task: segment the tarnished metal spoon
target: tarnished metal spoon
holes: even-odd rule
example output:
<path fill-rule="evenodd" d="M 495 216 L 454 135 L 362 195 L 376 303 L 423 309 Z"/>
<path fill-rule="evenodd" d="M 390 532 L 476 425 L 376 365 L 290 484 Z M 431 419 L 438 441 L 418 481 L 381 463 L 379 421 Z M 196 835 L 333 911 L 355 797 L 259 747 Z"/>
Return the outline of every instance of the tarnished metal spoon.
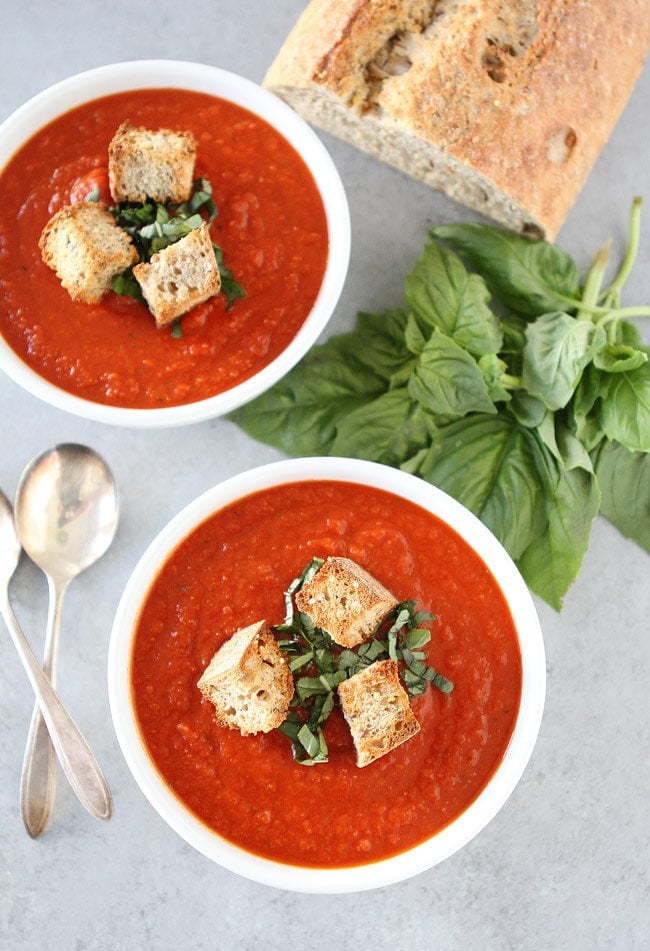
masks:
<path fill-rule="evenodd" d="M 6 496 L 0 490 L 0 612 L 10 633 L 34 691 L 56 753 L 63 770 L 73 790 L 84 807 L 92 814 L 100 818 L 109 819 L 112 813 L 112 798 L 105 779 L 90 749 L 70 715 L 58 697 L 21 630 L 9 601 L 9 583 L 19 562 L 21 547 L 15 527 L 12 508 Z"/>
<path fill-rule="evenodd" d="M 118 501 L 112 474 L 103 459 L 88 447 L 69 443 L 59 445 L 37 456 L 24 471 L 16 493 L 15 520 L 19 538 L 27 554 L 43 571 L 47 577 L 50 596 L 43 668 L 52 685 L 56 686 L 57 654 L 63 598 L 70 581 L 103 555 L 113 540 L 118 523 Z M 37 704 L 32 716 L 25 754 L 21 782 L 21 810 L 26 829 L 33 838 L 39 836 L 46 827 L 54 804 L 56 781 L 55 761 L 49 735 Z"/>

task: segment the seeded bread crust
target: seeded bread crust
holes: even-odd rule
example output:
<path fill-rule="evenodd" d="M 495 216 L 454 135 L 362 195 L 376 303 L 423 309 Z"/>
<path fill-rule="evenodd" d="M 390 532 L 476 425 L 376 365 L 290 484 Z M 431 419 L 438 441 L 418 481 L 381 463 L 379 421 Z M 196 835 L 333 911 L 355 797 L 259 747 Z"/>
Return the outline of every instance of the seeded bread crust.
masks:
<path fill-rule="evenodd" d="M 316 625 L 326 631 L 337 644 L 348 648 L 356 646 L 369 638 L 383 619 L 399 603 L 397 598 L 367 571 L 350 559 L 338 557 L 329 557 L 311 580 L 297 592 L 295 598 L 298 609 L 308 615 Z"/>
<path fill-rule="evenodd" d="M 220 292 L 221 284 L 220 273 L 206 222 L 201 227 L 192 231 L 186 236 L 153 255 L 148 263 L 140 263 L 133 268 L 133 273 L 141 288 L 143 294 L 159 328 L 169 324 L 197 305 Z"/>
<path fill-rule="evenodd" d="M 357 767 L 364 767 L 393 750 L 419 732 L 420 725 L 411 708 L 408 695 L 400 682 L 397 663 L 390 659 L 373 663 L 338 686 L 338 696 L 340 705 L 351 732 L 357 754 Z"/>
<path fill-rule="evenodd" d="M 143 202 L 148 198 L 161 203 L 179 203 L 188 199 L 191 194 L 196 154 L 196 140 L 190 132 L 177 132 L 167 129 L 151 130 L 125 122 L 120 126 L 109 144 L 109 186 L 114 202 L 130 201 Z"/>
<path fill-rule="evenodd" d="M 264 78 L 264 85 L 292 105 L 306 119 L 513 230 L 554 239 L 629 98 L 650 45 L 650 2 L 643 0 L 407 0 L 311 0 Z"/>
<path fill-rule="evenodd" d="M 265 621 L 260 621 L 236 632 L 214 655 L 197 684 L 202 693 L 215 707 L 217 722 L 226 728 L 239 730 L 244 736 L 268 732 L 278 727 L 285 719 L 294 690 L 293 677 L 274 636 Z"/>
<path fill-rule="evenodd" d="M 79 202 L 63 208 L 52 217 L 43 230 L 39 242 L 42 257 L 47 266 L 53 270 L 72 299 L 88 303 L 97 303 L 110 288 L 113 278 L 138 260 L 138 253 L 127 233 L 117 225 L 112 215 L 102 203 Z"/>

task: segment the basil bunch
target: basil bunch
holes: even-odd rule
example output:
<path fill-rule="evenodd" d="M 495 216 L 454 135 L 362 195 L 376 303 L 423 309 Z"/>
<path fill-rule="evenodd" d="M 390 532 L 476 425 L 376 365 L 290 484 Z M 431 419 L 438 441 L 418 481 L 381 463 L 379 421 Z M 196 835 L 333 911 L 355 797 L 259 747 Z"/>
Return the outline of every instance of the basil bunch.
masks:
<path fill-rule="evenodd" d="M 294 455 L 329 454 L 374 460 L 412 472 L 440 487 L 473 511 L 497 536 L 517 564 L 530 588 L 557 609 L 579 571 L 588 546 L 593 520 L 600 511 L 625 535 L 650 551 L 650 354 L 632 318 L 650 316 L 650 307 L 621 307 L 620 294 L 637 254 L 641 201 L 633 202 L 627 253 L 613 282 L 603 289 L 607 247 L 596 255 L 583 281 L 574 260 L 557 246 L 486 225 L 460 224 L 434 228 L 419 260 L 405 282 L 404 307 L 377 314 L 359 313 L 357 328 L 313 348 L 298 366 L 266 393 L 229 416 L 254 438 Z"/>

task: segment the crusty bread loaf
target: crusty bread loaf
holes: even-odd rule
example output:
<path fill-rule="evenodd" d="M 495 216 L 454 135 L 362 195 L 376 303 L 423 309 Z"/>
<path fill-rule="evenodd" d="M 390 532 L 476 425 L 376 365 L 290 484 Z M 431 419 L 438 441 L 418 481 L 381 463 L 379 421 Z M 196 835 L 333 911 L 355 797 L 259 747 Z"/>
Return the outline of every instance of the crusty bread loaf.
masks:
<path fill-rule="evenodd" d="M 313 620 L 314 624 L 327 632 L 335 643 L 348 648 L 358 645 L 369 638 L 383 619 L 399 602 L 384 586 L 364 569 L 349 558 L 329 557 L 311 580 L 300 589 L 295 596 L 296 606 Z"/>
<path fill-rule="evenodd" d="M 285 719 L 294 690 L 293 678 L 283 654 L 266 622 L 260 621 L 236 632 L 214 655 L 197 684 L 202 693 L 215 707 L 217 720 L 222 726 L 240 731 L 244 736 L 268 732 L 278 727 Z"/>
<path fill-rule="evenodd" d="M 88 303 L 97 303 L 110 288 L 113 278 L 138 261 L 138 254 L 128 234 L 116 224 L 115 219 L 104 205 L 93 202 L 79 202 L 62 208 L 49 220 L 40 237 L 39 245 L 44 262 L 55 272 L 61 283 L 73 299 Z"/>
<path fill-rule="evenodd" d="M 642 67 L 650 42 L 650 2 L 646 0 L 396 0 L 311 0 L 265 77 L 264 85 L 291 104 L 304 118 L 409 174 L 441 190 L 471 208 L 515 230 L 554 239 L 622 111 Z"/>
<path fill-rule="evenodd" d="M 400 681 L 397 662 L 389 659 L 375 662 L 340 684 L 337 689 L 340 706 L 351 731 L 357 754 L 357 766 L 364 767 L 397 747 L 420 731 L 420 725 L 411 708 L 408 695 Z"/>
<path fill-rule="evenodd" d="M 201 227 L 192 231 L 184 237 L 153 255 L 148 263 L 140 263 L 133 268 L 133 272 L 159 328 L 172 322 L 195 306 L 205 301 L 219 292 L 221 285 L 220 274 L 207 224 L 204 222 Z"/>
<path fill-rule="evenodd" d="M 196 154 L 196 142 L 191 132 L 177 132 L 165 129 L 153 130 L 133 126 L 127 121 L 120 126 L 109 144 L 109 186 L 114 202 L 143 202 L 148 198 L 161 203 L 178 203 L 187 200 L 191 194 Z"/>

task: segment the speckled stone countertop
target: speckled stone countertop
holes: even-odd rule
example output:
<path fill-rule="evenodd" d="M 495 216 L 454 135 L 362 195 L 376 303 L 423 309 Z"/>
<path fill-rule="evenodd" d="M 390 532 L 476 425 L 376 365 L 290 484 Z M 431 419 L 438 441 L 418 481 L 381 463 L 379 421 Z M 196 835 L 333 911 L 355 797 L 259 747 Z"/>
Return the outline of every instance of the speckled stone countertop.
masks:
<path fill-rule="evenodd" d="M 648 557 L 599 517 L 583 569 L 560 614 L 536 599 L 547 651 L 547 701 L 539 739 L 523 778 L 501 812 L 477 838 L 445 863 L 404 883 L 359 895 L 321 896 L 287 893 L 248 881 L 218 867 L 186 845 L 154 812 L 130 776 L 112 729 L 106 685 L 106 657 L 113 616 L 127 578 L 149 541 L 181 507 L 213 484 L 253 465 L 281 458 L 278 452 L 255 443 L 225 419 L 172 430 L 137 431 L 96 424 L 47 407 L 4 376 L 0 377 L 0 485 L 11 498 L 26 462 L 45 448 L 64 441 L 84 442 L 102 452 L 117 476 L 123 509 L 118 537 L 107 555 L 69 588 L 64 611 L 59 674 L 62 695 L 74 711 L 109 778 L 115 799 L 115 816 L 108 824 L 87 817 L 61 777 L 52 827 L 36 842 L 24 830 L 17 801 L 22 755 L 32 704 L 31 690 L 4 627 L 0 633 L 3 674 L 0 697 L 0 947 L 4 951 L 106 951 L 286 948 L 391 951 L 540 951 L 544 949 L 631 951 L 650 947 L 650 665 Z M 5 6 L 2 17 L 3 54 L 0 63 L 0 120 L 46 86 L 79 71 L 114 61 L 144 58 L 188 59 L 218 65 L 259 82 L 303 6 L 301 0 L 171 3 L 68 1 L 66 5 L 24 0 Z M 327 333 L 350 329 L 358 310 L 378 310 L 400 302 L 403 282 L 432 224 L 472 218 L 455 203 L 323 134 L 351 201 L 353 245 L 349 278 Z M 647 65 L 627 108 L 557 240 L 583 266 L 609 236 L 616 254 L 624 245 L 631 199 L 639 193 L 650 203 L 650 69 Z M 45 580 L 32 564 L 24 562 L 12 586 L 13 606 L 38 651 L 48 607 Z M 650 224 L 643 226 L 641 258 L 625 292 L 628 302 L 650 303 Z"/>

